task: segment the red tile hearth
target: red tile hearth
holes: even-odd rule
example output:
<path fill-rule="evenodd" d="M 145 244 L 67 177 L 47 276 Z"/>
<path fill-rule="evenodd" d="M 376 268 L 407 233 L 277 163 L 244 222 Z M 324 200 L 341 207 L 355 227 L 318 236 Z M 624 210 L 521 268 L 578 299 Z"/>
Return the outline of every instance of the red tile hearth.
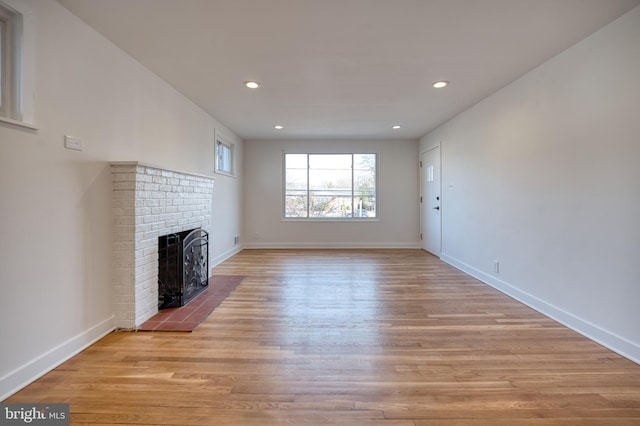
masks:
<path fill-rule="evenodd" d="M 138 329 L 138 331 L 180 331 L 191 332 L 232 292 L 236 289 L 239 284 L 244 280 L 245 276 L 225 275 L 213 275 L 209 280 L 208 288 L 186 305 L 181 307 L 164 309 L 144 323 Z"/>

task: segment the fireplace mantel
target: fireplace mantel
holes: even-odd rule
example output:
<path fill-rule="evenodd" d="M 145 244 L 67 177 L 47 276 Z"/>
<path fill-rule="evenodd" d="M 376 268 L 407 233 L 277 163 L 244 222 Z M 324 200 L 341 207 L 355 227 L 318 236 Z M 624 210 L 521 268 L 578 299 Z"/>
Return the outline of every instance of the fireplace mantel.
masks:
<path fill-rule="evenodd" d="M 215 178 L 213 175 L 201 174 L 191 172 L 169 169 L 159 165 L 148 163 L 136 161 L 113 161 L 109 163 L 112 168 L 120 166 L 127 167 L 136 167 L 134 166 L 146 167 L 169 173 L 176 173 L 184 175 L 189 176 L 207 179 L 214 182 Z"/>
<path fill-rule="evenodd" d="M 113 280 L 116 327 L 126 329 L 135 329 L 158 312 L 158 237 L 165 234 L 181 232 L 188 229 L 201 228 L 211 234 L 211 225 L 214 178 L 210 176 L 171 170 L 159 166 L 132 161 L 110 163 L 113 180 Z"/>

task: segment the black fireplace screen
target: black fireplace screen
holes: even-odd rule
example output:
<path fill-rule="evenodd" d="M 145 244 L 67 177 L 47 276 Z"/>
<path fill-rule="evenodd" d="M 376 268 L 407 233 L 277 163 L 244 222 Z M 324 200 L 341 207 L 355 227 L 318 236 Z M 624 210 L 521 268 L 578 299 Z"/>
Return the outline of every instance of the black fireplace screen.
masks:
<path fill-rule="evenodd" d="M 159 237 L 159 247 L 158 308 L 160 309 L 185 305 L 203 291 L 208 286 L 208 233 L 200 228 Z"/>

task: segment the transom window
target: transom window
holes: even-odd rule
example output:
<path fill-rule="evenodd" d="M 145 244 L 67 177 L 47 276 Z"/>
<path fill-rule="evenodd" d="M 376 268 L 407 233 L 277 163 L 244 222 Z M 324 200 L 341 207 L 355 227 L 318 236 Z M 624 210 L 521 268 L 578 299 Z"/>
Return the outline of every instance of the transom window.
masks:
<path fill-rule="evenodd" d="M 217 137 L 215 147 L 215 172 L 231 176 L 235 176 L 234 163 L 234 144 L 221 137 Z"/>
<path fill-rule="evenodd" d="M 285 177 L 284 218 L 315 219 L 360 219 L 377 217 L 377 153 L 354 154 L 293 154 L 285 153 L 284 158 Z"/>

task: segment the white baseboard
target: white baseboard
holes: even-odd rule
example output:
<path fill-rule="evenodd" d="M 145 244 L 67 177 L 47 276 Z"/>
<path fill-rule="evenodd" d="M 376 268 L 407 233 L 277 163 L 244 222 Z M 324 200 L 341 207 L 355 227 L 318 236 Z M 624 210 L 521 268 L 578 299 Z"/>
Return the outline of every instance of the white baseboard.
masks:
<path fill-rule="evenodd" d="M 420 243 L 246 243 L 243 248 L 250 249 L 420 249 Z"/>
<path fill-rule="evenodd" d="M 603 346 L 640 365 L 640 345 L 601 328 L 564 310 L 552 305 L 497 278 L 441 252 L 441 260 L 493 287 L 498 290 L 575 331 Z"/>
<path fill-rule="evenodd" d="M 0 402 L 13 394 L 63 363 L 111 332 L 115 329 L 115 317 L 111 316 L 100 323 L 60 344 L 43 354 L 19 367 L 13 371 L 0 378 Z"/>
<path fill-rule="evenodd" d="M 235 246 L 231 249 L 219 255 L 212 259 L 211 258 L 211 263 L 209 266 L 210 270 L 219 264 L 228 259 L 234 255 L 238 253 L 243 250 L 243 245 L 237 245 L 239 246 Z"/>

